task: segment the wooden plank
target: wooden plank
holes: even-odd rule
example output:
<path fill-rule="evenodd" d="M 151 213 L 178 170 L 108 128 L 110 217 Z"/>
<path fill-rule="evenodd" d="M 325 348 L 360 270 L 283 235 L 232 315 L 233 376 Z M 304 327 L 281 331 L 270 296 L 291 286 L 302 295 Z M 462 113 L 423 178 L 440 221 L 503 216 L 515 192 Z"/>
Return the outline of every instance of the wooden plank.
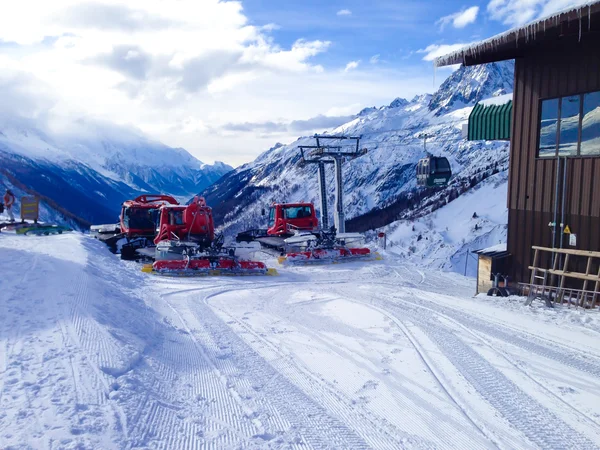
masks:
<path fill-rule="evenodd" d="M 537 270 L 538 261 L 539 251 L 538 249 L 535 249 L 533 264 L 533 266 L 529 266 L 529 268 L 532 272 L 531 273 L 531 279 L 530 284 L 534 284 L 536 274 Z"/>
<path fill-rule="evenodd" d="M 568 272 L 568 267 L 569 259 L 571 255 L 567 254 L 565 258 L 565 262 L 562 270 L 563 274 L 561 277 L 560 285 L 560 289 L 558 293 L 559 301 L 562 304 L 564 300 L 564 293 L 565 281 L 568 275 L 566 275 Z"/>
<path fill-rule="evenodd" d="M 533 205 L 536 182 L 536 176 L 537 132 L 531 132 L 531 125 L 537 124 L 539 115 L 537 115 L 539 99 L 537 93 L 539 89 L 540 70 L 535 70 L 535 65 L 531 63 L 526 84 L 529 88 L 526 92 L 528 96 L 525 99 L 526 104 L 525 113 L 525 122 L 531 124 L 526 134 L 526 139 L 523 140 L 526 147 L 525 190 L 522 194 L 524 198 L 523 209 L 533 211 Z M 534 233 L 535 222 L 533 219 L 530 228 L 531 232 Z M 533 130 L 537 130 L 534 126 Z"/>
<path fill-rule="evenodd" d="M 595 285 L 595 290 L 592 302 L 592 308 L 595 308 L 596 303 L 598 295 L 599 294 L 596 294 L 600 292 L 600 281 L 597 281 Z M 598 273 L 598 277 L 600 280 L 600 267 Z"/>
<path fill-rule="evenodd" d="M 479 256 L 478 269 L 478 284 L 477 293 L 483 293 L 481 292 L 487 293 L 492 286 L 492 282 L 490 281 L 491 275 L 492 263 L 492 259 L 488 257 L 483 256 Z"/>
<path fill-rule="evenodd" d="M 572 215 L 580 215 L 581 210 L 582 188 L 583 166 L 589 163 L 584 159 L 575 158 L 573 159 L 569 159 L 570 163 L 568 165 L 567 199 L 566 212 Z"/>
<path fill-rule="evenodd" d="M 576 272 L 566 272 L 562 270 L 545 269 L 541 268 L 537 268 L 530 266 L 530 270 L 535 269 L 540 272 L 554 275 L 561 276 L 583 280 L 587 280 L 595 282 L 600 282 L 599 276 L 595 275 L 586 275 L 582 273 Z"/>
<path fill-rule="evenodd" d="M 589 251 L 581 250 L 563 249 L 557 248 L 554 249 L 545 247 L 537 246 L 532 246 L 533 249 L 538 250 L 567 254 L 582 256 L 597 258 L 600 258 L 600 252 Z"/>
<path fill-rule="evenodd" d="M 592 257 L 588 257 L 587 265 L 585 274 L 588 275 L 590 274 L 592 262 Z M 584 291 L 587 290 L 587 285 L 589 280 L 585 280 L 583 285 L 583 289 Z"/>

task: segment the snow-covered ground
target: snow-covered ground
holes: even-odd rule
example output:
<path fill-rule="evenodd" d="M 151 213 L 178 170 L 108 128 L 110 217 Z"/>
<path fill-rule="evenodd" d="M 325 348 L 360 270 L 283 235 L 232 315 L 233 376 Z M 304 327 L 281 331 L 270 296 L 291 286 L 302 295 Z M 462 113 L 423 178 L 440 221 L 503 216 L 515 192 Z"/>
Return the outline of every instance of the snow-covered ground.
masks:
<path fill-rule="evenodd" d="M 451 270 L 475 278 L 477 270 L 477 259 L 471 252 L 506 242 L 507 234 L 508 210 L 506 204 L 508 181 L 507 172 L 501 172 L 490 177 L 439 209 L 416 220 L 399 220 L 379 230 L 386 232 L 388 251 L 421 267 L 436 269 Z"/>
<path fill-rule="evenodd" d="M 96 241 L 78 233 L 45 237 L 0 234 L 0 448 L 342 448 L 600 448 L 600 322 L 597 311 L 523 306 L 522 299 L 473 298 L 474 280 L 438 270 L 421 269 L 390 252 L 383 261 L 281 269 L 277 277 L 171 279 L 142 274 L 135 263 L 122 262 Z"/>

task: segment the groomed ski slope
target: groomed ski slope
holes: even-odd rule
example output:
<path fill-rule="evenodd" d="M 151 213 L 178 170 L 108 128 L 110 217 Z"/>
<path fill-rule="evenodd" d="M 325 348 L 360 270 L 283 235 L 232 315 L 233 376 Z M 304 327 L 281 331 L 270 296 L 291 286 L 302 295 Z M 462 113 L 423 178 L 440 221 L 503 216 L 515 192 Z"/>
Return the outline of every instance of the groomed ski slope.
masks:
<path fill-rule="evenodd" d="M 77 233 L 46 237 L 24 237 L 0 233 L 0 448 L 157 448 L 168 449 L 233 448 L 366 449 L 600 448 L 600 330 L 597 312 L 523 307 L 521 299 L 472 298 L 474 281 L 450 273 L 422 270 L 389 255 L 385 261 L 281 269 L 278 277 L 170 279 L 141 274 L 137 264 L 122 262 L 97 241 Z"/>

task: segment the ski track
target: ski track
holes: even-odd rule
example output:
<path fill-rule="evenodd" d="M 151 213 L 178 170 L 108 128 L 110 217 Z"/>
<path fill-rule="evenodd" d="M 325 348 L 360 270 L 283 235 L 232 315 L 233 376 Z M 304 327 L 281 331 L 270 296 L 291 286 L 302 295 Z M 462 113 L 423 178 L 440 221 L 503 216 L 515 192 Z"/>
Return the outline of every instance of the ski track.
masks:
<path fill-rule="evenodd" d="M 578 448 L 598 448 L 598 444 L 583 436 L 529 396 L 459 338 L 455 332 L 443 326 L 437 318 L 443 316 L 455 322 L 468 331 L 476 330 L 478 334 L 486 334 L 580 371 L 596 375 L 599 368 L 597 364 L 584 361 L 572 355 L 573 349 L 562 351 L 540 343 L 538 337 L 524 333 L 512 334 L 496 324 L 492 327 L 466 313 L 421 299 L 408 300 L 400 299 L 401 306 L 396 303 L 399 299 L 389 300 L 392 295 L 385 299 L 371 300 L 402 323 L 408 319 L 419 327 L 428 336 L 485 400 L 498 411 L 517 429 L 524 433 L 530 440 L 541 448 L 563 448 L 574 444 Z M 596 429 L 599 425 L 584 413 L 569 405 Z M 426 309 L 422 304 L 430 305 Z M 557 396 L 547 391 L 551 396 Z"/>
<path fill-rule="evenodd" d="M 250 327 L 242 321 L 235 320 L 240 326 L 251 333 L 254 338 L 269 347 L 271 351 L 280 355 L 280 360 L 286 364 L 277 363 L 290 379 L 308 393 L 312 398 L 322 398 L 324 402 L 350 425 L 363 435 L 373 448 L 427 448 L 436 447 L 441 444 L 433 444 L 437 439 L 431 434 L 431 430 L 435 430 L 453 441 L 455 445 L 461 448 L 474 448 L 493 447 L 493 439 L 484 433 L 468 418 L 474 429 L 470 430 L 463 424 L 446 416 L 442 416 L 432 404 L 430 414 L 438 418 L 430 420 L 423 419 L 427 426 L 421 426 L 419 421 L 411 420 L 413 427 L 417 427 L 420 436 L 427 436 L 427 440 L 414 436 L 406 435 L 393 424 L 399 424 L 406 420 L 405 413 L 420 415 L 415 408 L 416 403 L 420 409 L 427 409 L 427 403 L 400 384 L 394 384 L 392 388 L 400 393 L 394 393 L 395 400 L 402 405 L 400 414 L 395 414 L 391 411 L 375 407 L 372 412 L 358 404 L 348 407 L 351 402 L 343 392 L 337 391 L 334 385 L 309 374 L 308 370 L 297 364 L 293 357 L 287 357 L 272 344 L 258 333 L 252 331 Z M 470 433 L 480 432 L 490 441 L 490 445 L 485 446 L 474 442 Z M 339 352 L 334 345 L 329 344 L 315 334 L 310 334 L 312 340 L 318 340 L 329 349 L 332 354 Z M 319 387 L 331 390 L 325 395 L 321 394 Z M 456 434 L 457 429 L 464 429 L 464 434 Z M 309 320 L 309 316 L 302 316 L 302 322 Z M 347 358 L 352 358 L 352 355 L 342 355 Z M 308 323 L 306 327 L 310 328 L 312 324 Z M 446 424 L 451 427 L 446 428 Z"/>
<path fill-rule="evenodd" d="M 474 331 L 474 327 L 471 328 L 453 317 L 435 310 L 430 307 L 418 306 L 432 313 L 444 318 L 455 324 L 463 330 L 476 338 L 479 342 L 487 347 L 492 351 L 498 354 L 524 376 L 544 390 L 546 394 L 551 396 L 580 416 L 579 418 L 587 422 L 587 425 L 600 430 L 600 425 L 592 418 L 585 413 L 576 408 L 554 393 L 538 380 L 533 377 L 526 371 L 522 367 L 508 352 L 501 350 L 489 342 L 489 337 L 495 338 L 494 334 L 486 336 L 480 330 Z M 574 349 L 566 349 L 562 356 L 571 357 L 565 352 L 572 352 Z M 566 365 L 577 370 L 582 370 L 576 365 L 568 364 Z M 547 351 L 536 353 L 544 357 L 548 357 Z M 507 340 L 503 341 L 496 338 L 497 342 L 514 344 Z M 520 346 L 520 348 L 530 352 L 531 348 Z M 563 358 L 550 358 L 560 363 Z M 459 318 L 464 319 L 464 314 Z M 506 332 L 501 335 L 506 337 Z"/>
<path fill-rule="evenodd" d="M 378 304 L 399 323 L 411 341 L 417 346 L 414 335 L 409 332 L 403 322 L 408 319 L 422 330 L 436 345 L 476 390 L 477 394 L 503 416 L 514 429 L 525 435 L 532 443 L 541 448 L 558 448 L 574 445 L 578 448 L 598 448 L 597 444 L 575 430 L 517 386 L 477 352 L 464 343 L 453 330 L 446 327 L 437 319 L 436 311 L 430 308 L 426 311 L 420 304 L 426 302 L 420 299 L 414 304 L 406 300 L 402 300 L 402 307 L 387 299 L 383 301 L 367 302 Z M 483 321 L 474 319 L 468 314 L 460 314 L 455 310 L 428 302 L 433 307 L 442 311 L 441 315 L 446 316 L 468 330 L 471 326 L 479 335 L 485 333 L 575 369 L 595 375 L 597 367 L 594 363 L 583 361 L 569 353 L 570 349 L 560 350 L 541 343 L 538 337 L 527 334 L 511 334 L 501 327 L 487 325 Z M 496 444 L 495 438 L 471 420 L 475 427 Z M 576 408 L 571 407 L 586 420 L 590 421 L 597 427 L 594 421 Z M 468 409 L 462 405 L 458 407 L 471 419 Z M 438 379 L 452 400 L 459 405 L 442 382 Z M 257 334 L 252 334 L 264 343 L 268 342 Z M 248 331 L 248 325 L 236 321 Z M 351 299 L 357 295 L 346 293 L 347 297 Z M 548 391 L 548 395 L 556 396 Z"/>
<path fill-rule="evenodd" d="M 413 301 L 412 306 L 427 305 L 427 309 L 456 321 L 467 328 L 511 344 L 522 349 L 557 362 L 564 365 L 600 378 L 600 359 L 588 354 L 584 354 L 578 349 L 553 342 L 551 346 L 546 343 L 538 336 L 495 322 L 492 324 L 476 318 L 467 312 L 461 311 L 422 299 Z M 405 300 L 395 297 L 403 303 L 408 304 Z"/>
<path fill-rule="evenodd" d="M 273 363 L 274 367 L 281 373 L 286 374 L 292 383 L 299 387 L 308 395 L 313 398 L 318 399 L 333 413 L 358 432 L 365 441 L 374 448 L 396 448 L 410 444 L 413 448 L 428 448 L 429 444 L 417 436 L 411 436 L 398 430 L 382 416 L 378 417 L 366 410 L 362 410 L 349 398 L 329 383 L 315 375 L 300 365 L 292 358 L 281 352 L 276 346 L 256 332 L 250 326 L 228 314 L 229 317 L 248 333 L 252 335 L 255 340 L 261 342 L 280 358 Z M 330 346 L 332 353 L 337 351 L 334 347 Z M 224 293 L 212 295 L 213 298 Z M 220 309 L 223 313 L 227 314 L 225 310 Z"/>
<path fill-rule="evenodd" d="M 415 314 L 412 310 L 408 315 L 406 308 L 387 307 L 403 317 L 409 316 L 436 344 L 444 354 L 485 400 L 497 410 L 517 429 L 524 433 L 530 440 L 541 448 L 565 448 L 571 444 L 578 448 L 598 448 L 590 440 L 576 432 L 550 411 L 537 403 L 534 399 L 524 392 L 476 352 L 463 343 L 455 334 L 434 323 L 420 314 Z"/>
<path fill-rule="evenodd" d="M 31 313 L 23 299 L 29 299 L 28 287 L 40 282 L 39 273 L 42 259 L 37 253 L 17 283 L 16 294 L 7 300 L 7 312 L 13 320 L 9 327 L 5 322 L 4 330 L 11 330 L 12 335 L 6 341 L 7 348 L 4 377 L 7 381 L 2 388 L 0 414 L 11 427 L 0 426 L 0 441 L 12 441 L 23 436 L 40 447 L 65 446 L 92 446 L 106 441 L 106 437 L 100 435 L 112 428 L 106 412 L 101 389 L 86 389 L 83 380 L 92 380 L 95 375 L 87 370 L 87 366 L 74 364 L 74 359 L 78 357 L 77 350 L 67 330 L 70 322 L 64 299 L 49 290 L 46 298 L 36 298 L 30 302 L 36 314 Z M 54 435 L 62 435 L 58 442 Z M 83 429 L 91 433 L 83 435 Z M 64 280 L 68 283 L 76 280 Z M 16 411 L 16 416 L 10 416 Z"/>
<path fill-rule="evenodd" d="M 466 296 L 471 286 L 463 280 L 446 289 L 452 275 L 395 265 L 349 266 L 288 269 L 277 279 L 168 279 L 141 275 L 136 265 L 118 264 L 108 254 L 78 263 L 47 259 L 42 252 L 33 252 L 31 258 L 19 257 L 19 276 L 8 280 L 8 298 L 2 301 L 0 363 L 0 447 L 30 448 L 226 449 L 233 448 L 351 449 L 448 448 L 571 448 L 592 449 L 600 447 L 600 423 L 588 412 L 540 381 L 532 371 L 562 370 L 564 377 L 578 377 L 589 384 L 600 377 L 600 354 L 544 337 L 543 330 L 531 330 L 436 299 L 436 295 Z M 334 311 L 346 303 L 370 310 L 375 330 L 348 323 Z M 82 237 L 57 236 L 55 242 L 77 242 L 83 249 L 97 245 Z M 66 271 L 61 279 L 47 281 L 55 266 Z M 29 287 L 51 282 L 47 289 L 31 291 Z M 403 358 L 392 363 L 396 348 L 401 347 Z M 517 355 L 531 355 L 526 364 L 521 364 Z M 45 243 L 49 239 L 32 237 L 25 241 Z M 292 299 L 294 293 L 309 293 L 310 297 Z M 298 345 L 312 348 L 298 354 Z M 320 313 L 332 301 L 337 306 Z"/>
<path fill-rule="evenodd" d="M 250 422 L 252 426 L 240 431 L 246 436 L 251 437 L 261 435 L 268 438 L 291 433 L 288 445 L 307 445 L 312 448 L 369 448 L 361 438 L 283 377 L 270 365 L 244 342 L 199 299 L 189 301 L 183 296 L 184 301 L 190 309 L 190 314 L 183 317 L 172 304 L 173 300 L 166 300 L 196 344 L 212 367 L 213 371 L 211 378 L 217 382 L 208 389 L 209 395 L 220 395 L 220 420 L 232 423 L 231 418 L 226 415 L 233 406 L 226 403 L 234 401 L 239 402 L 237 408 L 245 408 L 247 416 L 256 418 Z M 193 322 L 193 327 L 188 329 L 187 321 Z M 170 293 L 170 298 L 178 298 L 177 294 Z M 233 355 L 244 355 L 244 357 L 233 359 Z"/>

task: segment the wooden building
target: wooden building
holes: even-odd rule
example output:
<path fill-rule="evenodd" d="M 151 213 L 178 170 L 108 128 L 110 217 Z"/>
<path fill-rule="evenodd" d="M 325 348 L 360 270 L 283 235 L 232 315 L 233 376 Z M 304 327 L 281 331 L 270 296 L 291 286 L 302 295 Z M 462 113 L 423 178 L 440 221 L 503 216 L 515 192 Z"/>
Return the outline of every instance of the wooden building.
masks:
<path fill-rule="evenodd" d="M 514 282 L 528 282 L 533 256 L 532 246 L 600 251 L 600 0 L 578 8 L 571 9 L 492 38 L 437 59 L 435 65 L 442 66 L 455 64 L 476 65 L 515 58 L 515 74 L 512 113 L 508 200 L 509 211 L 507 249 L 511 256 L 510 273 Z M 574 271 L 600 274 L 597 264 L 586 268 L 586 258 L 569 268 Z"/>

